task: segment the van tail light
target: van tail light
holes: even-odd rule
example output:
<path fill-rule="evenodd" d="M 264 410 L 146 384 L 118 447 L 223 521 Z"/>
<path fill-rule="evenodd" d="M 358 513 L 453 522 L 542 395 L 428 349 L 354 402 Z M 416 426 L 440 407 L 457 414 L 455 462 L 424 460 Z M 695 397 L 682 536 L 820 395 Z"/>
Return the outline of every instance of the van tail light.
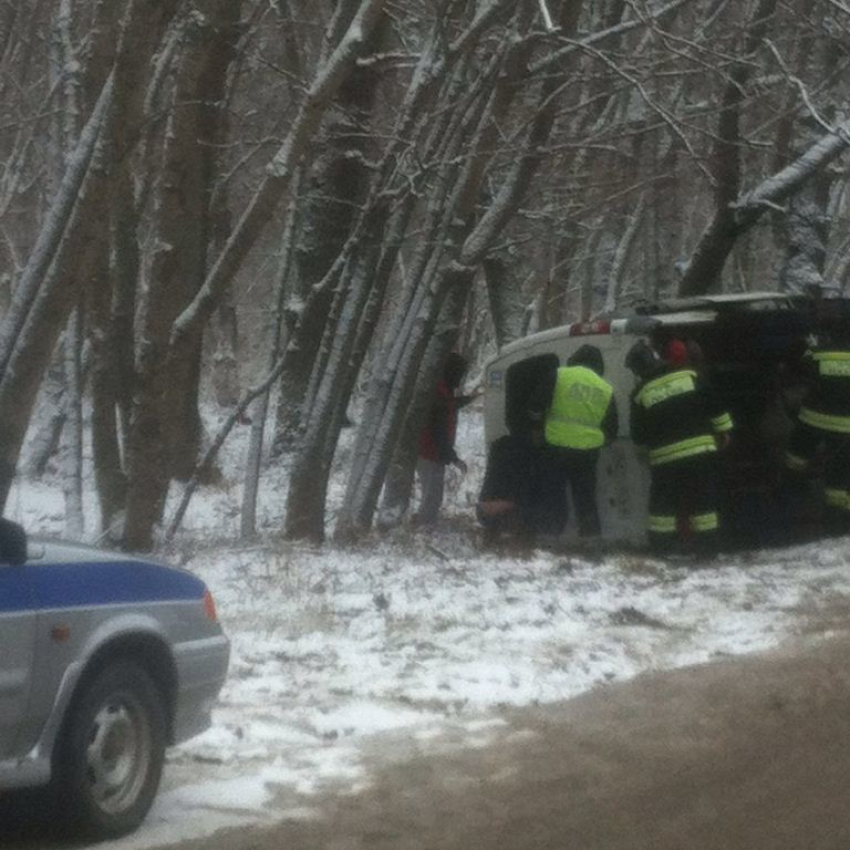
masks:
<path fill-rule="evenodd" d="M 214 599 L 209 589 L 206 589 L 204 596 L 204 608 L 206 616 L 213 622 L 218 622 L 218 619 L 216 607 Z"/>
<path fill-rule="evenodd" d="M 602 334 L 609 334 L 611 331 L 611 322 L 607 319 L 587 322 L 575 323 L 570 326 L 569 333 L 570 337 Z"/>

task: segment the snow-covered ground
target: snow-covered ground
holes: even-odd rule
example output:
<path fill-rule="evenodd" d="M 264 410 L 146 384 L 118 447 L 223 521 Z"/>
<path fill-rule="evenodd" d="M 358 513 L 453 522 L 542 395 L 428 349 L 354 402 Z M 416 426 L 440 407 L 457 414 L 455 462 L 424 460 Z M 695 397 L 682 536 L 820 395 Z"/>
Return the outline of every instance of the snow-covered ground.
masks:
<path fill-rule="evenodd" d="M 204 578 L 214 591 L 220 615 L 233 644 L 232 668 L 210 731 L 170 753 L 163 787 L 150 816 L 137 835 L 103 847 L 146 848 L 206 834 L 224 826 L 315 815 L 310 801 L 322 791 L 352 792 L 369 784 L 369 762 L 363 755 L 381 733 L 404 734 L 424 752 L 450 738 L 465 746 L 485 746 L 503 725 L 500 709 L 564 699 L 647 670 L 669 668 L 772 647 L 795 635 L 827 633 L 850 597 L 850 543 L 843 541 L 733 557 L 696 571 L 632 554 L 592 559 L 545 551 L 497 555 L 479 550 L 469 508 L 481 479 L 483 456 L 480 417 L 467 414 L 459 438 L 460 454 L 471 461 L 467 479 L 454 478 L 443 526 L 432 534 L 405 529 L 358 549 L 296 547 L 275 537 L 284 508 L 283 469 L 272 470 L 264 480 L 261 501 L 262 542 L 248 547 L 236 543 L 244 434 L 228 447 L 222 486 L 197 494 L 171 558 Z M 23 481 L 12 494 L 10 514 L 32 529 L 62 532 L 62 500 L 57 486 Z"/>

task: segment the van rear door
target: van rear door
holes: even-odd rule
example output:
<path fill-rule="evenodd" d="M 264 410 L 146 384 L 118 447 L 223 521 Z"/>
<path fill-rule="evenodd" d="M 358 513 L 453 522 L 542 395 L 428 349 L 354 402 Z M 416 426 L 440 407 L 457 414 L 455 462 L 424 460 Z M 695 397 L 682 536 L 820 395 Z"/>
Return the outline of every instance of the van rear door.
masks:
<path fill-rule="evenodd" d="M 505 382 L 505 422 L 508 432 L 515 435 L 528 434 L 533 422 L 529 414 L 533 409 L 544 413 L 550 399 L 557 371 L 560 365 L 558 356 L 552 353 L 546 353 L 515 362 L 508 367 Z"/>

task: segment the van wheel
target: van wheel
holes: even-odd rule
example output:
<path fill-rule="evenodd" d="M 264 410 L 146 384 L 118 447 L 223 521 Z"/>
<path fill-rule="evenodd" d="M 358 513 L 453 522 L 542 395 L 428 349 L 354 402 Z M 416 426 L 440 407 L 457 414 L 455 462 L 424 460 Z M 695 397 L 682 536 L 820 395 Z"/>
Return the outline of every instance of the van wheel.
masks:
<path fill-rule="evenodd" d="M 71 822 L 85 834 L 99 838 L 116 837 L 135 830 L 149 810 L 160 782 L 166 743 L 166 716 L 162 695 L 149 675 L 137 664 L 123 660 L 110 663 L 88 684 L 72 705 L 58 743 L 57 759 L 54 779 L 55 789 Z"/>

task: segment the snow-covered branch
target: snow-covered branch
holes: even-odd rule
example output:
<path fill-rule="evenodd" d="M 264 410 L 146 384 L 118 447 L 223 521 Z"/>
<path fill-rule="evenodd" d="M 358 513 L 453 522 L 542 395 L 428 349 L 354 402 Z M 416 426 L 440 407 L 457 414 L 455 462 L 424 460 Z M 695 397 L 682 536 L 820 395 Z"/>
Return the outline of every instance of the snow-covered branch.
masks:
<path fill-rule="evenodd" d="M 796 191 L 817 171 L 824 168 L 841 155 L 850 147 L 850 119 L 838 125 L 793 162 L 739 198 L 733 205 L 740 219 L 744 219 L 752 213 L 760 213 L 767 205 L 781 203 Z"/>

